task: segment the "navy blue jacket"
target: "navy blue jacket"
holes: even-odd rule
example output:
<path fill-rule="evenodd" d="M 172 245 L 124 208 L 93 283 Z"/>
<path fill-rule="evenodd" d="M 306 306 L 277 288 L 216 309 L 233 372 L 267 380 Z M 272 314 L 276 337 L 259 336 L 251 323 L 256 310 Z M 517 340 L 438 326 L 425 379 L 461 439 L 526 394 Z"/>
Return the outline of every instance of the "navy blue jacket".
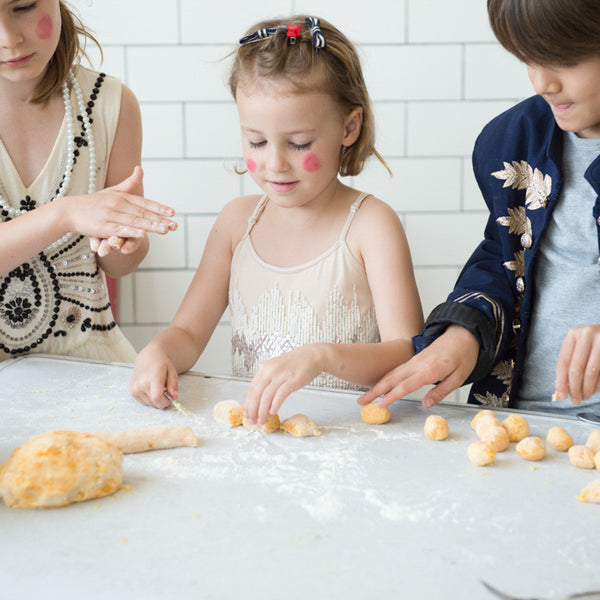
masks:
<path fill-rule="evenodd" d="M 534 96 L 518 104 L 494 119 L 483 129 L 476 142 L 473 154 L 474 173 L 490 213 L 483 240 L 466 263 L 448 300 L 432 311 L 419 335 L 412 339 L 417 353 L 445 331 L 448 325 L 454 323 L 464 326 L 479 339 L 481 347 L 476 367 L 466 383 L 473 382 L 469 402 L 497 406 L 515 406 L 530 320 L 536 258 L 540 242 L 560 195 L 563 183 L 561 171 L 563 132 L 557 125 L 550 108 L 542 97 Z M 585 177 L 600 195 L 600 156 L 586 170 Z M 593 215 L 598 225 L 600 255 L 600 196 L 593 207 Z"/>

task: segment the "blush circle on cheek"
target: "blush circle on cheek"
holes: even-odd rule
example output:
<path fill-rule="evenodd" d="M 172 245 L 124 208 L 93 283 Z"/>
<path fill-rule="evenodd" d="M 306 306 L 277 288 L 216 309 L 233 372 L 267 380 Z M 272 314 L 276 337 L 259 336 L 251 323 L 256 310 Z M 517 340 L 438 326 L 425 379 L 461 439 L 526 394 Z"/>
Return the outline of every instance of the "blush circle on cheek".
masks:
<path fill-rule="evenodd" d="M 53 25 L 52 18 L 48 15 L 43 15 L 37 24 L 35 31 L 37 36 L 40 40 L 44 40 L 49 38 L 52 34 L 53 29 Z"/>
<path fill-rule="evenodd" d="M 249 157 L 246 161 L 246 165 L 247 167 L 250 172 L 254 172 L 256 168 L 256 164 L 255 161 L 250 158 Z"/>
<path fill-rule="evenodd" d="M 313 153 L 310 153 L 304 158 L 303 163 L 303 167 L 305 171 L 310 172 L 315 172 L 321 167 L 321 163 L 317 156 Z"/>

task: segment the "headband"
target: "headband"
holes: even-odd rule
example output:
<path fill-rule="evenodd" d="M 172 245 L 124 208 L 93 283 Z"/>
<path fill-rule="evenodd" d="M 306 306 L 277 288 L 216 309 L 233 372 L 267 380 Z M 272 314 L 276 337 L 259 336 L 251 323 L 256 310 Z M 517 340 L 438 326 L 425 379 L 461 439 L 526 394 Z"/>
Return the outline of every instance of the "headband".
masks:
<path fill-rule="evenodd" d="M 300 34 L 301 25 L 294 26 L 290 25 L 285 25 L 268 28 L 263 28 L 256 31 L 243 37 L 238 41 L 241 45 L 259 41 L 272 36 L 279 30 L 286 30 L 289 43 L 293 45 L 296 43 L 296 39 Z M 326 47 L 326 40 L 320 28 L 320 20 L 315 17 L 307 17 L 305 22 L 311 33 L 312 43 L 314 47 L 320 49 Z"/>

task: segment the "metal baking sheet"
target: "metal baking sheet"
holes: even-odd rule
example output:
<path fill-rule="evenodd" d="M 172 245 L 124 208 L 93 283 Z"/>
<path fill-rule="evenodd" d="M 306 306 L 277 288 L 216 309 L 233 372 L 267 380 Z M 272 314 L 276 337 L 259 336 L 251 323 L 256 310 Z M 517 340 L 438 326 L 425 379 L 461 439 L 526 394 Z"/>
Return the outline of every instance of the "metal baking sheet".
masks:
<path fill-rule="evenodd" d="M 549 597 L 599 587 L 600 536 L 596 534 L 600 506 L 578 502 L 574 496 L 600 473 L 571 467 L 566 455 L 549 450 L 546 460 L 535 464 L 525 461 L 512 449 L 498 456 L 495 466 L 478 469 L 467 460 L 466 449 L 475 436 L 469 426 L 476 407 L 443 404 L 428 412 L 415 400 L 395 402 L 390 423 L 372 427 L 361 422 L 355 393 L 308 390 L 297 391 L 282 407 L 282 419 L 299 411 L 311 417 L 322 429 L 322 437 L 298 439 L 283 433 L 264 435 L 240 428 L 230 429 L 214 421 L 210 412 L 219 399 L 243 400 L 248 381 L 190 373 L 182 376 L 180 400 L 191 415 L 145 407 L 130 398 L 126 389 L 132 368 L 127 365 L 32 355 L 0 364 L 0 463 L 6 460 L 14 448 L 37 434 L 56 429 L 84 431 L 128 429 L 167 423 L 190 424 L 199 438 L 201 446 L 125 456 L 125 482 L 130 488 L 105 498 L 50 510 L 10 509 L 0 503 L 0 598 L 67 598 L 188 599 L 328 598 L 336 595 L 345 599 L 384 598 L 454 599 L 491 598 L 480 578 L 514 595 Z M 596 425 L 554 416 L 528 415 L 532 433 L 544 436 L 551 425 L 562 425 L 582 444 Z M 452 435 L 445 442 L 432 442 L 423 436 L 424 419 L 433 412 L 447 418 Z"/>

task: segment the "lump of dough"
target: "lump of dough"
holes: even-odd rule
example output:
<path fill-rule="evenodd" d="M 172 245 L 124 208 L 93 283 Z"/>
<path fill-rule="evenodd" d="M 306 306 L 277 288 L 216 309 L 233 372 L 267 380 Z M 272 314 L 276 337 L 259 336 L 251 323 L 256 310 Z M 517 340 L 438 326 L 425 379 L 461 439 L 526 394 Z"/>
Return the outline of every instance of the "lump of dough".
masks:
<path fill-rule="evenodd" d="M 122 461 L 124 456 L 119 449 L 90 434 L 67 431 L 54 431 L 37 436 L 15 449 L 6 463 L 0 467 L 0 495 L 8 506 L 22 508 L 43 508 L 64 506 L 74 502 L 97 498 L 113 493 L 121 487 L 123 475 Z"/>
<path fill-rule="evenodd" d="M 449 429 L 447 421 L 442 416 L 436 415 L 431 415 L 427 417 L 424 428 L 424 434 L 429 439 L 438 441 L 445 440 L 449 434 Z"/>
<path fill-rule="evenodd" d="M 490 427 L 497 427 L 501 426 L 500 422 L 495 416 L 489 415 L 485 415 L 478 419 L 476 424 L 475 429 L 477 436 L 481 439 L 484 430 Z"/>
<path fill-rule="evenodd" d="M 389 421 L 391 417 L 391 412 L 387 407 L 381 408 L 376 402 L 372 402 L 362 407 L 360 414 L 363 421 L 368 424 L 376 425 L 383 424 Z"/>
<path fill-rule="evenodd" d="M 473 464 L 477 466 L 488 466 L 493 464 L 495 459 L 496 453 L 494 449 L 487 442 L 477 441 L 470 444 L 467 451 L 468 457 Z"/>
<path fill-rule="evenodd" d="M 595 429 L 597 430 L 592 431 L 588 437 L 586 444 L 586 446 L 592 449 L 596 453 L 600 452 L 600 429 Z"/>
<path fill-rule="evenodd" d="M 600 471 L 600 452 L 597 452 L 594 457 L 594 462 L 596 469 Z"/>
<path fill-rule="evenodd" d="M 286 432 L 298 437 L 320 436 L 320 432 L 313 421 L 305 415 L 301 414 L 296 414 L 281 422 L 280 428 Z"/>
<path fill-rule="evenodd" d="M 594 460 L 595 454 L 591 448 L 583 445 L 573 445 L 568 450 L 569 461 L 575 466 L 581 468 L 591 469 L 595 468 L 595 464 Z"/>
<path fill-rule="evenodd" d="M 554 426 L 549 429 L 546 438 L 546 440 L 549 446 L 558 451 L 563 452 L 567 451 L 573 444 L 573 440 L 570 434 L 563 428 L 558 426 Z"/>
<path fill-rule="evenodd" d="M 486 427 L 481 431 L 480 440 L 489 443 L 496 452 L 504 452 L 509 446 L 509 437 L 505 428 L 499 425 L 497 426 L 491 425 Z"/>
<path fill-rule="evenodd" d="M 212 414 L 215 419 L 220 422 L 233 427 L 241 425 L 243 421 L 243 407 L 241 403 L 235 400 L 224 400 L 219 402 L 214 406 Z"/>
<path fill-rule="evenodd" d="M 280 428 L 280 419 L 278 415 L 269 414 L 267 418 L 267 422 L 263 425 L 255 424 L 251 424 L 247 418 L 243 418 L 242 423 L 244 427 L 253 431 L 258 431 L 264 433 L 272 433 Z"/>
<path fill-rule="evenodd" d="M 494 424 L 499 424 L 495 414 L 492 410 L 486 410 L 481 410 L 475 415 L 471 421 L 471 428 L 476 431 L 478 423 L 482 420 L 488 420 L 494 422 Z"/>
<path fill-rule="evenodd" d="M 594 480 L 585 487 L 582 490 L 579 496 L 575 498 L 583 502 L 596 503 L 600 503 L 600 480 Z"/>
<path fill-rule="evenodd" d="M 510 414 L 501 424 L 506 431 L 510 442 L 519 442 L 530 434 L 529 425 L 526 419 L 522 415 Z"/>
<path fill-rule="evenodd" d="M 525 438 L 518 443 L 516 447 L 516 452 L 526 460 L 537 461 L 541 460 L 545 457 L 546 451 L 546 446 L 544 440 L 537 436 L 531 436 Z"/>

